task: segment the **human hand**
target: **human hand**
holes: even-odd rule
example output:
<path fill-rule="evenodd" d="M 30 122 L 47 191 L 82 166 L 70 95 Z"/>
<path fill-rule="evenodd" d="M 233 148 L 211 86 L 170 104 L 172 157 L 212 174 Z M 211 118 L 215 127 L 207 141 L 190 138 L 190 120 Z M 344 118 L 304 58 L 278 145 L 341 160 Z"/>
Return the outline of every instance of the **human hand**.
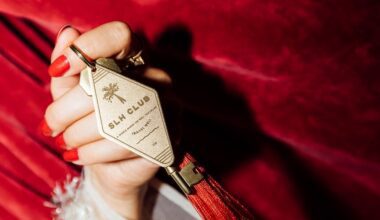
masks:
<path fill-rule="evenodd" d="M 92 173 L 91 178 L 96 188 L 111 207 L 124 216 L 130 219 L 139 219 L 141 214 L 141 204 L 146 184 L 155 174 L 159 167 L 155 164 L 110 141 L 103 138 L 98 132 L 92 100 L 79 85 L 79 72 L 87 66 L 70 50 L 69 45 L 74 44 L 93 60 L 102 57 L 114 57 L 120 60 L 127 55 L 131 46 L 131 32 L 128 26 L 121 22 L 111 22 L 95 28 L 81 35 L 74 27 L 67 27 L 62 30 L 57 38 L 56 44 L 51 57 L 53 62 L 49 68 L 49 74 L 53 77 L 51 83 L 51 91 L 54 101 L 46 108 L 45 119 L 40 127 L 45 135 L 55 137 L 59 146 L 65 149 L 63 156 L 65 160 L 70 161 L 76 164 L 88 166 Z M 148 69 L 145 76 L 164 82 L 169 82 L 170 78 L 164 73 L 157 70 Z"/>

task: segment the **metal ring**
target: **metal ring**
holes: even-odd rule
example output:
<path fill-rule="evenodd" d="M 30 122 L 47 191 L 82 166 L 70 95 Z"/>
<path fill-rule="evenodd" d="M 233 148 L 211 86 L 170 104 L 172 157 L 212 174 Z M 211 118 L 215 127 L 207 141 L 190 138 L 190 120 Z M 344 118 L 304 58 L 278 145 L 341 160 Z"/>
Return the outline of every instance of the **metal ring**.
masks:
<path fill-rule="evenodd" d="M 96 69 L 96 67 L 94 63 L 88 60 L 82 51 L 74 45 L 72 45 L 74 44 L 70 45 L 70 49 L 84 62 L 87 66 L 91 68 L 92 71 L 95 71 Z"/>
<path fill-rule="evenodd" d="M 142 40 L 137 34 L 133 33 L 132 36 L 132 43 L 129 54 L 124 58 L 124 64 L 123 69 L 130 69 L 131 67 L 135 67 L 140 66 L 145 64 L 145 62 L 142 56 L 144 45 L 143 41 Z"/>
<path fill-rule="evenodd" d="M 142 38 L 137 35 L 136 33 L 132 33 L 131 38 L 132 44 L 130 45 L 129 52 L 126 56 L 125 59 L 128 59 L 136 56 L 137 55 L 141 54 L 142 51 L 144 47 L 144 44 Z"/>
<path fill-rule="evenodd" d="M 127 58 L 128 59 L 128 63 L 132 64 L 134 66 L 139 66 L 145 64 L 145 62 L 143 58 L 142 57 L 142 52 L 143 52 L 141 49 L 138 53 L 132 56 Z"/>

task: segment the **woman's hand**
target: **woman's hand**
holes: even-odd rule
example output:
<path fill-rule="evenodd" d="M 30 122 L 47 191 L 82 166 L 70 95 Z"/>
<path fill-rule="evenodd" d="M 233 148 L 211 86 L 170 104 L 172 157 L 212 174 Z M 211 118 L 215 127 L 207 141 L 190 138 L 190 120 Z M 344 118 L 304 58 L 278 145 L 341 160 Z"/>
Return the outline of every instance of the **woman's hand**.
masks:
<path fill-rule="evenodd" d="M 58 145 L 65 149 L 63 156 L 65 160 L 70 161 L 76 164 L 88 166 L 91 172 L 92 181 L 97 189 L 110 206 L 124 216 L 133 219 L 139 218 L 141 211 L 141 204 L 146 183 L 152 178 L 158 169 L 158 166 L 114 143 L 103 138 L 98 132 L 92 100 L 83 90 L 78 83 L 79 79 L 78 73 L 87 66 L 70 50 L 69 45 L 74 44 L 93 60 L 102 57 L 108 57 L 112 56 L 122 60 L 128 53 L 131 43 L 131 32 L 128 26 L 121 22 L 112 22 L 100 26 L 85 33 L 81 34 L 75 29 L 71 27 L 64 28 L 59 34 L 52 55 L 52 63 L 49 69 L 49 74 L 53 77 L 51 83 L 51 90 L 54 102 L 49 105 L 45 114 L 45 119 L 42 124 L 42 132 L 46 135 L 56 137 Z"/>

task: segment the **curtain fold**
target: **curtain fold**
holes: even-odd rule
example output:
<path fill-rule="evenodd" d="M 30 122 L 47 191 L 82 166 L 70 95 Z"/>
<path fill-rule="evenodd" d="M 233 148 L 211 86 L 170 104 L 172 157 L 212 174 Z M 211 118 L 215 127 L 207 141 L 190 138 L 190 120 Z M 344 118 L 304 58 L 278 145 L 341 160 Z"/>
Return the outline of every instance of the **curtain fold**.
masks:
<path fill-rule="evenodd" d="M 380 31 L 378 27 L 380 4 L 374 1 L 344 0 L 332 1 L 323 0 L 269 1 L 229 0 L 222 3 L 213 1 L 97 1 L 32 1 L 5 0 L 0 3 L 0 84 L 0 202 L 0 213 L 6 219 L 49 219 L 49 209 L 43 207 L 42 202 L 47 199 L 55 183 L 77 173 L 76 168 L 63 162 L 52 140 L 42 137 L 36 130 L 50 101 L 48 67 L 56 31 L 65 24 L 69 23 L 84 31 L 108 21 L 117 20 L 128 22 L 134 30 L 144 33 L 159 59 L 152 64 L 169 72 L 177 84 L 175 88 L 184 105 L 184 136 L 182 142 L 231 192 L 239 197 L 260 217 L 267 219 L 380 219 L 378 208 L 380 204 L 380 152 L 379 148 L 380 114 L 380 44 Z"/>

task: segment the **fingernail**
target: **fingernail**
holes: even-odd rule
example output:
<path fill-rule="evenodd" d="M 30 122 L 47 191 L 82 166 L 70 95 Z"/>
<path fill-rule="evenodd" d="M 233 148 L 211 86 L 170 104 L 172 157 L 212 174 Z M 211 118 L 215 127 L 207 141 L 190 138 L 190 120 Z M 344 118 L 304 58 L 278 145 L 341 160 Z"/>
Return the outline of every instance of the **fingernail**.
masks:
<path fill-rule="evenodd" d="M 79 158 L 78 154 L 78 150 L 76 149 L 71 149 L 73 150 L 68 150 L 63 153 L 63 157 L 65 161 L 77 161 Z"/>
<path fill-rule="evenodd" d="M 63 75 L 70 67 L 70 64 L 68 60 L 65 55 L 61 55 L 49 66 L 48 71 L 49 75 L 53 77 L 59 77 Z"/>
<path fill-rule="evenodd" d="M 58 148 L 62 149 L 66 149 L 67 146 L 64 139 L 63 134 L 63 133 L 59 134 L 55 139 L 55 143 Z"/>
<path fill-rule="evenodd" d="M 69 24 L 67 24 L 62 27 L 61 28 L 58 32 L 56 36 L 56 42 L 58 38 L 63 31 L 67 28 L 68 28 L 72 26 Z"/>
<path fill-rule="evenodd" d="M 39 128 L 40 133 L 45 136 L 51 136 L 52 132 L 52 131 L 48 125 L 47 124 L 46 120 L 44 118 L 43 121 L 40 123 Z"/>

